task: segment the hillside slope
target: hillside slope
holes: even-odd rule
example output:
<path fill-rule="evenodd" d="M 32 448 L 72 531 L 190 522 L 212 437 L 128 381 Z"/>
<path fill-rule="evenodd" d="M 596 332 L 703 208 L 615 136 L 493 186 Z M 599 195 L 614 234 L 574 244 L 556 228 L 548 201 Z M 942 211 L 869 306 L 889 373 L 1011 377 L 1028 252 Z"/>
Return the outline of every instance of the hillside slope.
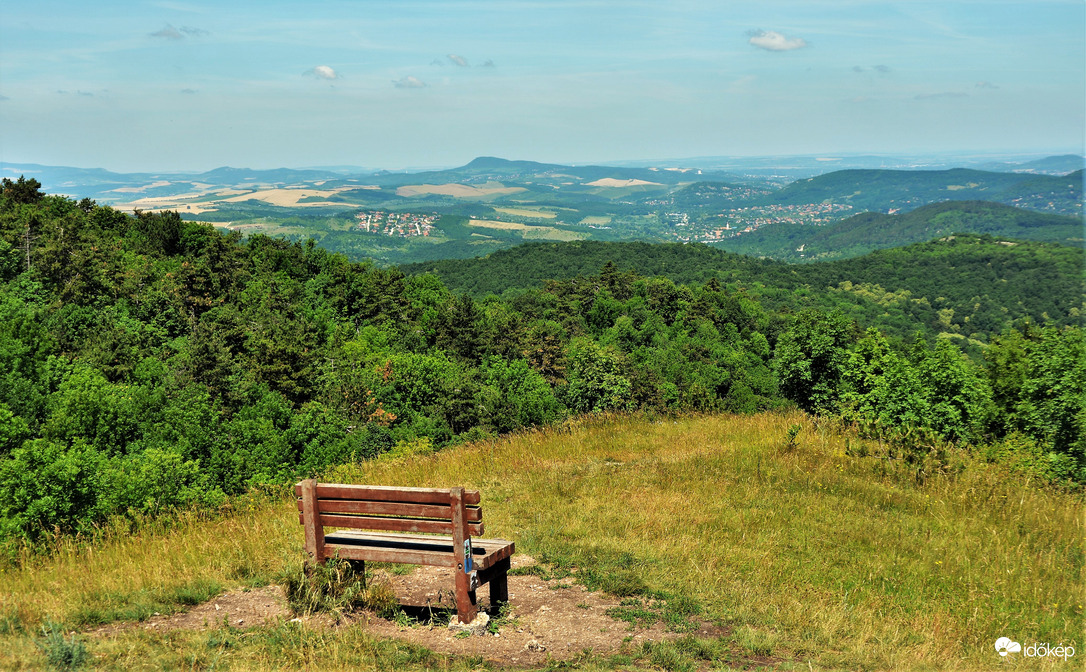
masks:
<path fill-rule="evenodd" d="M 849 204 L 858 210 L 885 211 L 892 209 L 913 209 L 930 203 L 948 200 L 985 200 L 1061 214 L 1078 215 L 1082 213 L 1083 170 L 1079 170 L 1062 177 L 1027 174 L 992 172 L 958 168 L 942 171 L 855 170 L 838 171 L 794 182 L 765 199 L 766 203 L 793 204 L 829 202 Z"/>
<path fill-rule="evenodd" d="M 1015 239 L 1054 242 L 1083 247 L 1083 220 L 1073 217 L 1042 213 L 985 201 L 945 201 L 924 206 L 906 213 L 892 215 L 873 212 L 863 213 L 835 223 L 820 227 L 798 224 L 774 223 L 721 242 L 717 247 L 738 253 L 760 255 L 791 261 L 827 260 L 857 256 L 874 250 L 928 241 L 938 237 L 958 233 L 984 234 Z"/>

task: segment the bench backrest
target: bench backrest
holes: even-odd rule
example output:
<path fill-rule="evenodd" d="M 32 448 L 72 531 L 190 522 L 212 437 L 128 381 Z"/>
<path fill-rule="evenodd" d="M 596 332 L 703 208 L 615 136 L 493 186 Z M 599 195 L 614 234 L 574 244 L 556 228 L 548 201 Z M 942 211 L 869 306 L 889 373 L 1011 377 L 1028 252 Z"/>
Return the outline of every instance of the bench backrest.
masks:
<path fill-rule="evenodd" d="M 313 513 L 312 525 L 322 527 L 333 527 L 401 532 L 449 534 L 463 538 L 482 535 L 484 529 L 479 491 L 460 488 L 440 489 L 319 483 L 309 480 L 296 484 L 295 491 L 300 523 L 306 524 L 307 499 Z"/>

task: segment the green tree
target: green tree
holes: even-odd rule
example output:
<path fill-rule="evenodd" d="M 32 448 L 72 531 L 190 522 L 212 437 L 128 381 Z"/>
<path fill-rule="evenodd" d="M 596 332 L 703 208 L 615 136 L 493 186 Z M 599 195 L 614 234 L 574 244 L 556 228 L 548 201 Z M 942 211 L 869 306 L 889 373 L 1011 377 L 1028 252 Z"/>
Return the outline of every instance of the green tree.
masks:
<path fill-rule="evenodd" d="M 54 530 L 71 531 L 81 522 L 89 522 L 97 504 L 97 477 L 101 457 L 92 447 L 79 440 L 70 447 L 44 439 L 35 439 L 25 442 L 0 461 L 0 537 L 21 536 L 33 540 L 45 532 Z"/>
<path fill-rule="evenodd" d="M 39 202 L 45 196 L 40 190 L 42 185 L 39 181 L 33 178 L 28 179 L 21 174 L 17 181 L 13 181 L 9 178 L 3 178 L 0 182 L 0 194 L 15 203 L 24 204 L 34 204 Z"/>
<path fill-rule="evenodd" d="M 978 374 L 973 364 L 947 339 L 939 339 L 933 352 L 928 352 L 926 348 L 917 349 L 916 364 L 922 386 L 926 424 L 946 438 L 957 441 L 975 441 L 981 437 L 991 411 L 991 396 L 985 381 Z"/>
<path fill-rule="evenodd" d="M 29 428 L 25 420 L 13 414 L 6 405 L 0 402 L 0 457 L 7 455 L 14 449 L 20 447 L 25 439 L 30 438 Z"/>
<path fill-rule="evenodd" d="M 1080 465 L 1086 466 L 1086 340 L 1082 329 L 1074 327 L 1058 328 L 1048 327 L 1042 330 L 1041 338 L 1033 344 L 1029 351 L 1027 376 L 1022 386 L 1017 406 L 1019 421 L 1027 434 L 1041 441 L 1054 453 L 1072 456 Z"/>
<path fill-rule="evenodd" d="M 816 310 L 806 310 L 798 314 L 790 328 L 780 336 L 774 352 L 774 364 L 781 392 L 808 412 L 823 412 L 835 408 L 843 373 L 848 364 L 848 349 L 854 341 L 854 327 L 850 320 L 839 310 L 828 313 Z"/>
<path fill-rule="evenodd" d="M 556 421 L 564 415 L 562 406 L 541 374 L 533 369 L 525 359 L 518 359 L 509 361 L 492 356 L 484 362 L 481 372 L 482 382 L 494 391 L 488 411 L 488 422 L 497 432 L 507 432 L 521 427 L 542 426 Z"/>
<path fill-rule="evenodd" d="M 918 372 L 907 359 L 891 350 L 884 336 L 875 329 L 869 329 L 850 354 L 842 373 L 840 403 L 844 416 L 849 420 L 873 421 L 883 428 L 897 427 L 901 428 L 927 426 L 924 396 Z"/>
<path fill-rule="evenodd" d="M 568 405 L 576 413 L 632 409 L 631 382 L 623 373 L 621 356 L 611 348 L 605 348 L 588 338 L 580 337 L 570 342 L 567 355 L 569 363 L 568 385 L 565 391 Z"/>

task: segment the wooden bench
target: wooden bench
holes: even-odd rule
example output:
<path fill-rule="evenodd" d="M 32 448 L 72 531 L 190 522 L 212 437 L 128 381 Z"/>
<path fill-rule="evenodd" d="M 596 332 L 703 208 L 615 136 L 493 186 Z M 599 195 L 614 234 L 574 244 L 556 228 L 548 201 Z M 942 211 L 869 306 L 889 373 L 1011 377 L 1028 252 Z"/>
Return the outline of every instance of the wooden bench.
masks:
<path fill-rule="evenodd" d="M 460 623 L 472 622 L 477 615 L 476 587 L 488 582 L 492 607 L 508 601 L 507 573 L 514 550 L 514 542 L 498 539 L 471 539 L 484 531 L 479 491 L 461 488 L 439 489 L 317 483 L 309 478 L 295 485 L 300 521 L 305 529 L 305 547 L 311 562 L 322 563 L 332 557 L 361 561 L 389 562 L 449 567 L 453 570 L 457 612 Z M 349 529 L 325 533 L 324 527 Z M 361 532 L 357 530 L 381 530 L 385 533 Z"/>

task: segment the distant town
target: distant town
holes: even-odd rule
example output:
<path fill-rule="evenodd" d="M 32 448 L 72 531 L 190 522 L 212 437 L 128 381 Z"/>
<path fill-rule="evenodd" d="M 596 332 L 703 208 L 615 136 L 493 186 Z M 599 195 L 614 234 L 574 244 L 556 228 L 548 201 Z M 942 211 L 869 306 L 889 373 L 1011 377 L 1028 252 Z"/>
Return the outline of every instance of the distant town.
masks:
<path fill-rule="evenodd" d="M 761 206 L 742 207 L 726 210 L 714 215 L 704 215 L 696 221 L 686 212 L 670 212 L 663 214 L 661 218 L 667 225 L 664 235 L 675 240 L 685 242 L 714 242 L 751 232 L 765 225 L 781 223 L 821 226 L 840 220 L 852 212 L 853 206 L 847 204 L 818 203 L 814 204 L 786 205 L 777 204 Z"/>
<path fill-rule="evenodd" d="M 435 213 L 427 214 L 421 214 L 409 212 L 371 211 L 361 211 L 354 216 L 358 221 L 358 229 L 371 233 L 381 234 L 397 237 L 429 236 L 439 216 Z"/>

